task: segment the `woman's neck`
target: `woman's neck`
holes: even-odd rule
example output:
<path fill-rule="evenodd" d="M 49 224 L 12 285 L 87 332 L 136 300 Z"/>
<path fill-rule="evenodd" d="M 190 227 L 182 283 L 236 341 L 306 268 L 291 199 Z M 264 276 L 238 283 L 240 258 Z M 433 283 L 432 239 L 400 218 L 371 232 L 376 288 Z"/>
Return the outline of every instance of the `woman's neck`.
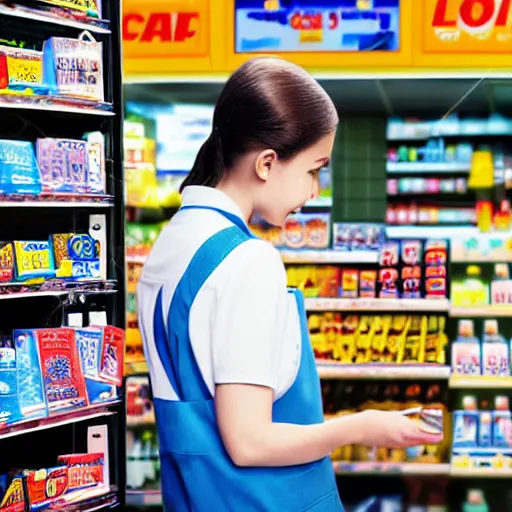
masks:
<path fill-rule="evenodd" d="M 248 192 L 249 191 L 243 189 L 240 184 L 234 183 L 233 180 L 225 179 L 220 182 L 215 188 L 216 188 L 224 193 L 234 201 L 241 210 L 244 221 L 248 224 L 253 214 L 253 203 L 252 198 Z"/>

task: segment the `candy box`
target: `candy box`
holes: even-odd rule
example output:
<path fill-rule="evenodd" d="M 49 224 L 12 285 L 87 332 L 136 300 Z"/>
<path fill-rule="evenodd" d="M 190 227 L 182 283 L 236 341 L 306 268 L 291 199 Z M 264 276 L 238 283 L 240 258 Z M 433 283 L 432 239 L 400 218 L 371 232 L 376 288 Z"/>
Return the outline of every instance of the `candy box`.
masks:
<path fill-rule="evenodd" d="M 33 144 L 28 141 L 0 140 L 0 194 L 12 195 L 23 194 L 40 194 L 42 189 L 40 172 L 36 160 Z"/>
<path fill-rule="evenodd" d="M 37 140 L 37 160 L 40 170 L 43 189 L 48 192 L 77 193 L 89 192 L 88 181 L 88 151 L 87 142 L 82 140 L 47 138 L 41 138 Z"/>
<path fill-rule="evenodd" d="M 27 505 L 23 480 L 23 476 L 18 474 L 10 475 L 12 474 L 4 474 L 0 476 L 0 512 L 25 512 Z"/>
<path fill-rule="evenodd" d="M 43 46 L 43 81 L 50 87 L 53 94 L 64 95 L 100 101 L 104 101 L 103 70 L 103 64 L 102 60 L 103 52 L 102 43 L 95 40 L 89 32 L 82 32 L 77 39 L 54 37 L 47 40 Z"/>
<path fill-rule="evenodd" d="M 28 470 L 23 473 L 25 477 L 28 500 L 30 506 L 30 510 L 36 510 L 48 508 L 57 500 L 65 495 L 68 488 L 68 470 L 66 465 L 35 470 Z"/>
<path fill-rule="evenodd" d="M 285 223 L 284 230 L 284 243 L 286 247 L 293 249 L 300 249 L 306 247 L 306 242 L 307 240 L 303 222 L 302 215 L 300 214 L 293 214 L 288 217 Z"/>
<path fill-rule="evenodd" d="M 99 376 L 105 382 L 117 386 L 121 386 L 123 377 L 124 359 L 125 348 L 124 343 L 124 331 L 119 328 L 111 326 L 102 327 L 103 337 Z"/>
<path fill-rule="evenodd" d="M 13 331 L 13 337 L 16 353 L 17 379 L 18 394 L 19 406 L 23 419 L 33 419 L 45 417 L 48 415 L 47 409 L 46 398 L 38 346 L 35 330 L 28 330 L 18 329 Z"/>
<path fill-rule="evenodd" d="M 16 276 L 16 281 L 40 280 L 44 280 L 55 277 L 55 268 L 53 256 L 53 252 L 48 241 L 14 241 L 14 248 Z"/>
<path fill-rule="evenodd" d="M 74 329 L 62 328 L 53 329 L 39 329 L 35 331 L 38 341 L 44 382 L 47 399 L 49 415 L 67 410 L 83 407 L 88 405 L 85 382 L 81 367 L 75 339 Z"/>
<path fill-rule="evenodd" d="M 104 483 L 104 455 L 101 453 L 89 453 L 85 454 L 78 454 L 62 455 L 58 457 L 58 463 L 66 465 L 68 472 L 68 487 L 66 492 L 70 493 L 75 491 L 92 487 L 101 487 Z"/>
<path fill-rule="evenodd" d="M 358 298 L 359 280 L 359 271 L 356 269 L 342 269 L 341 288 L 340 296 L 344 298 Z"/>
<path fill-rule="evenodd" d="M 42 67 L 43 52 L 15 47 L 0 45 L 0 53 L 5 55 L 7 60 L 8 76 L 8 85 L 10 89 L 19 86 L 27 87 L 34 86 L 38 86 L 42 84 L 42 76 L 43 72 Z"/>
<path fill-rule="evenodd" d="M 15 267 L 14 260 L 14 253 L 13 246 L 11 242 L 0 242 L 0 283 L 5 282 L 10 282 L 14 280 Z"/>
<path fill-rule="evenodd" d="M 102 403 L 117 398 L 116 388 L 112 384 L 104 382 L 100 375 L 101 357 L 103 341 L 104 336 L 102 330 L 98 328 L 79 328 L 75 330 L 76 342 L 86 386 L 88 399 L 90 404 Z"/>
<path fill-rule="evenodd" d="M 302 220 L 304 225 L 305 237 L 305 246 L 312 249 L 325 249 L 329 246 L 330 230 L 330 214 L 302 214 Z"/>
<path fill-rule="evenodd" d="M 13 423 L 19 420 L 20 416 L 17 390 L 16 369 L 16 359 L 15 350 L 12 344 L 12 340 L 6 337 L 0 336 L 0 424 Z"/>

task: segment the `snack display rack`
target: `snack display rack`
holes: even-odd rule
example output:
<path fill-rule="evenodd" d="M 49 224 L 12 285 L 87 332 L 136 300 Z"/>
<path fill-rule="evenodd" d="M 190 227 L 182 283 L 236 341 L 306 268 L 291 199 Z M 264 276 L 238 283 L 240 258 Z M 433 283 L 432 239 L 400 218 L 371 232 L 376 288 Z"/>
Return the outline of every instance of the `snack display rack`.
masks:
<path fill-rule="evenodd" d="M 507 417 L 506 397 L 511 398 L 512 380 L 510 353 L 512 299 L 506 293 L 512 288 L 505 269 L 493 266 L 512 263 L 512 232 L 507 203 L 510 199 L 510 161 L 507 157 L 512 126 L 506 118 L 494 116 L 459 120 L 452 117 L 446 122 L 389 120 L 390 129 L 383 125 L 382 139 L 388 144 L 388 156 L 377 163 L 383 167 L 384 184 L 387 180 L 388 211 L 368 222 L 334 222 L 341 217 L 336 207 L 341 188 L 347 186 L 346 165 L 363 168 L 367 161 L 337 157 L 336 141 L 332 180 L 325 180 L 321 201 L 307 205 L 299 215 L 293 216 L 284 234 L 255 220 L 253 231 L 278 246 L 292 286 L 300 286 L 305 292 L 312 341 L 323 386 L 326 416 L 371 407 L 395 410 L 421 405 L 443 409 L 445 441 L 440 448 L 426 447 L 414 450 L 364 450 L 356 446 L 332 454 L 335 472 L 344 478 L 341 490 L 350 486 L 344 479 L 364 477 L 372 486 L 382 477 L 399 477 L 413 486 L 424 480 L 433 487 L 464 489 L 469 485 L 493 488 L 512 474 L 509 451 L 501 439 L 495 447 L 491 439 L 500 437 L 500 420 Z M 126 370 L 133 375 L 128 421 L 132 448 L 129 463 L 134 478 L 128 491 L 129 501 L 136 507 L 159 505 L 157 445 L 147 370 L 135 336 L 131 354 L 135 357 Z M 395 339 L 404 334 L 404 354 L 396 358 L 357 355 L 357 349 L 350 360 L 339 355 L 352 343 L 367 343 L 375 317 L 382 323 L 399 319 L 409 331 L 393 333 Z M 478 152 L 493 148 L 494 195 L 483 196 L 469 183 L 480 172 L 468 144 Z M 136 236 L 127 251 L 134 282 L 157 229 Z M 460 334 L 466 334 L 460 321 L 473 320 L 472 356 L 477 353 L 481 371 L 471 374 L 457 367 L 466 356 Z M 493 377 L 495 363 L 489 364 L 484 374 L 483 345 L 491 356 L 496 343 L 507 346 L 508 369 Z M 380 280 L 379 271 L 396 268 L 398 281 L 409 280 L 407 294 L 399 283 L 400 294 L 381 293 L 384 278 Z M 401 210 L 404 190 L 419 197 L 414 212 Z M 396 262 L 382 264 L 382 250 L 397 242 Z M 345 320 L 356 317 L 351 335 L 360 341 L 344 343 Z M 479 446 L 480 418 L 493 423 L 483 445 Z M 419 252 L 418 262 L 404 261 L 401 251 L 404 246 Z M 175 212 L 156 205 L 160 212 L 154 226 Z M 359 232 L 353 241 L 342 234 L 352 225 Z M 482 207 L 489 197 L 496 207 L 493 216 Z M 419 274 L 401 274 L 405 267 L 420 266 Z M 443 145 L 427 145 L 430 137 L 447 139 Z M 431 205 L 439 208 L 420 213 L 424 222 L 419 222 L 420 205 Z M 409 353 L 422 344 L 425 353 L 422 357 Z M 168 86 L 177 90 L 181 102 L 184 94 L 178 83 Z M 492 324 L 484 326 L 485 320 L 498 320 L 498 329 Z M 466 409 L 467 396 L 476 398 Z M 434 131 L 420 133 L 417 126 Z M 457 208 L 464 210 L 458 218 Z"/>
<path fill-rule="evenodd" d="M 62 6 L 60 0 L 0 2 L 0 111 L 3 119 L 0 133 L 0 429 L 0 511 L 61 510 L 68 512 L 125 508 L 125 404 L 122 371 L 124 357 L 125 291 L 123 149 L 123 114 L 121 72 L 121 11 L 119 2 L 77 2 L 73 8 Z"/>

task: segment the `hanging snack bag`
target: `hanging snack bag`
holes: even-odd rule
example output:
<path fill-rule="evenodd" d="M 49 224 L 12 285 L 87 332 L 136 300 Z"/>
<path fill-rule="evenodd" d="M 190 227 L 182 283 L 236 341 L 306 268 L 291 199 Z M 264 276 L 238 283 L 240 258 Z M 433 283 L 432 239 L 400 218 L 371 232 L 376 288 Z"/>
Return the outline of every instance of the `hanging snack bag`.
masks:
<path fill-rule="evenodd" d="M 83 98 L 103 102 L 104 98 L 103 71 L 102 60 L 103 50 L 101 42 L 97 42 L 89 32 L 85 31 L 80 34 L 78 39 L 55 37 L 48 39 L 43 46 L 43 82 L 48 85 L 53 94 Z"/>

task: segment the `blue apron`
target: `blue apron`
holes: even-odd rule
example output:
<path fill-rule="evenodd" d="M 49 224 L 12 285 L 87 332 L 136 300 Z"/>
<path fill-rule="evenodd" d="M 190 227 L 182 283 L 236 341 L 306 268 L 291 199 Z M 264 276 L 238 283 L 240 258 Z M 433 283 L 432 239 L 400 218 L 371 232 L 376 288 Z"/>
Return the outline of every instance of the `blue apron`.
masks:
<path fill-rule="evenodd" d="M 237 467 L 231 460 L 224 446 L 218 429 L 213 398 L 203 379 L 192 351 L 188 330 L 191 305 L 205 281 L 230 252 L 253 236 L 241 219 L 227 212 L 204 206 L 186 206 L 181 209 L 194 208 L 216 210 L 234 224 L 215 234 L 202 245 L 191 260 L 174 293 L 169 310 L 166 330 L 163 316 L 162 289 L 158 296 L 154 317 L 154 337 L 159 356 L 169 379 L 179 398 L 177 402 L 155 398 L 155 408 L 160 446 L 162 490 L 164 509 L 168 512 L 340 512 L 344 509 L 339 499 L 333 467 L 329 458 L 306 464 L 286 467 L 248 468 Z M 291 388 L 273 404 L 273 421 L 305 425 L 324 422 L 320 385 L 312 348 L 310 343 L 303 297 L 298 290 L 289 292 L 294 293 L 299 311 L 302 343 L 300 365 L 296 379 Z"/>

